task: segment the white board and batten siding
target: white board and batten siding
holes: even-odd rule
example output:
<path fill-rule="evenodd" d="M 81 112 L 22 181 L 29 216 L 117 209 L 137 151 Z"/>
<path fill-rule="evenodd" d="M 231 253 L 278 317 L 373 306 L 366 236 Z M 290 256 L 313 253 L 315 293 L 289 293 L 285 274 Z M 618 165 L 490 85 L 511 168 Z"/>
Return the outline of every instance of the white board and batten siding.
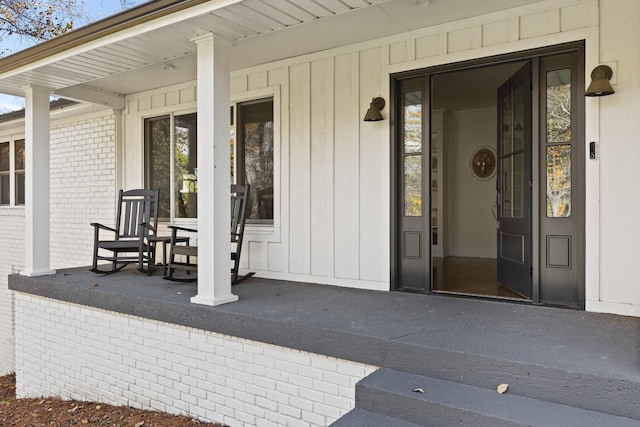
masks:
<path fill-rule="evenodd" d="M 385 290 L 389 290 L 390 270 L 390 136 L 389 121 L 364 123 L 362 119 L 372 97 L 383 96 L 388 103 L 382 114 L 389 119 L 389 78 L 391 73 L 586 38 L 598 25 L 596 1 L 580 2 L 568 0 L 539 3 L 432 27 L 406 34 L 279 61 L 232 73 L 232 98 L 239 99 L 257 89 L 278 88 L 280 103 L 275 105 L 282 117 L 275 143 L 280 143 L 280 158 L 276 160 L 276 177 L 280 186 L 274 233 L 261 233 L 259 228 L 249 226 L 245 237 L 250 250 L 241 265 L 267 277 Z"/>
<path fill-rule="evenodd" d="M 638 16 L 638 5 L 632 0 L 616 2 L 615 14 L 599 14 L 600 7 L 610 7 L 613 1 L 548 0 L 398 35 L 284 60 L 232 72 L 232 102 L 274 95 L 275 115 L 275 219 L 273 227 L 247 226 L 242 267 L 266 277 L 384 290 L 389 290 L 390 260 L 390 189 L 389 76 L 393 73 L 578 40 L 586 40 L 586 73 L 600 62 L 619 64 L 616 84 L 629 88 L 639 72 L 631 74 L 629 63 L 640 57 L 633 44 L 614 43 L 623 36 L 623 28 L 614 24 L 626 16 Z M 619 253 L 634 254 L 633 243 L 618 239 L 618 227 L 632 222 L 625 217 L 638 209 L 619 210 L 613 200 L 622 200 L 624 186 L 616 183 L 636 181 L 640 177 L 619 176 L 636 170 L 618 167 L 618 159 L 638 157 L 620 155 L 620 149 L 635 152 L 637 144 L 622 144 L 638 133 L 633 121 L 621 122 L 636 106 L 623 89 L 613 97 L 586 101 L 586 140 L 602 140 L 598 159 L 586 163 L 586 279 L 587 309 L 640 315 L 640 292 L 633 284 L 637 268 L 630 263 L 624 268 L 617 268 Z M 96 127 L 90 122 L 80 131 L 78 149 L 95 150 L 102 163 L 84 166 L 67 163 L 72 149 L 58 144 L 52 135 L 52 146 L 62 151 L 52 154 L 52 162 L 60 161 L 60 169 L 80 169 L 77 177 L 66 178 L 52 165 L 54 200 L 68 188 L 65 179 L 77 180 L 73 194 L 64 195 L 66 203 L 52 203 L 52 267 L 57 268 L 89 262 L 77 251 L 70 260 L 59 230 L 75 229 L 94 219 L 109 222 L 110 218 L 95 218 L 114 202 L 112 193 L 120 187 L 131 188 L 143 184 L 143 118 L 162 114 L 196 112 L 195 81 L 174 86 L 128 96 L 122 119 L 122 147 L 118 146 L 119 117 L 115 115 L 97 135 L 88 135 Z M 77 205 L 81 192 L 95 193 L 79 184 L 88 181 L 100 186 L 101 199 L 88 212 L 67 216 L 66 208 Z M 382 114 L 387 120 L 369 123 L 361 121 L 372 97 L 383 96 L 388 103 Z M 600 202 L 600 180 L 610 189 Z M 61 142 L 76 137 L 60 128 Z M 107 139 L 94 147 L 85 141 L 103 137 Z M 619 141 L 617 145 L 605 143 L 605 139 Z M 97 114 L 86 120 L 102 121 Z"/>
<path fill-rule="evenodd" d="M 275 161 L 275 176 L 282 190 L 276 196 L 275 226 L 271 234 L 256 226 L 248 225 L 245 237 L 250 251 L 243 261 L 243 267 L 258 271 L 261 276 L 387 290 L 389 281 L 389 149 L 386 123 L 363 123 L 362 118 L 372 96 L 380 96 L 381 57 L 379 48 L 361 52 L 356 51 L 334 56 L 329 55 L 307 61 L 303 60 L 272 69 L 268 66 L 246 73 L 234 72 L 232 83 L 232 98 L 239 99 L 258 88 L 252 86 L 256 81 L 278 90 L 281 102 L 273 107 L 279 110 L 281 123 L 277 125 L 276 143 L 281 142 L 280 158 Z"/>
<path fill-rule="evenodd" d="M 390 137 L 389 120 L 365 123 L 362 119 L 372 97 L 383 96 L 389 104 L 389 76 L 393 73 L 578 40 L 587 40 L 587 68 L 598 61 L 598 1 L 550 0 L 431 27 L 409 33 L 292 58 L 232 72 L 231 91 L 232 102 L 274 95 L 275 123 L 275 154 L 274 227 L 247 226 L 241 267 L 266 277 L 372 289 L 388 290 L 390 278 Z M 142 118 L 169 112 L 195 111 L 195 81 L 169 88 L 129 96 L 125 116 L 126 152 L 124 182 L 142 181 L 143 148 L 142 143 Z M 587 286 L 597 287 L 598 267 L 587 259 Z M 591 239 L 598 226 L 598 215 L 589 217 L 587 225 L 587 242 Z M 388 119 L 388 104 L 382 114 Z M 596 251 L 588 254 L 597 257 Z"/>
<path fill-rule="evenodd" d="M 389 282 L 389 231 L 388 206 L 389 188 L 388 141 L 386 124 L 364 123 L 361 119 L 372 96 L 380 94 L 380 49 L 365 51 L 297 63 L 284 67 L 268 68 L 247 74 L 233 73 L 231 101 L 237 102 L 269 96 L 274 96 L 275 144 L 274 226 L 247 225 L 241 267 L 267 277 L 386 290 Z M 143 183 L 141 167 L 143 163 L 142 124 L 144 118 L 175 112 L 195 111 L 193 83 L 128 96 L 124 118 L 126 139 L 124 173 L 126 183 Z M 360 70 L 369 68 L 378 71 L 363 78 Z"/>

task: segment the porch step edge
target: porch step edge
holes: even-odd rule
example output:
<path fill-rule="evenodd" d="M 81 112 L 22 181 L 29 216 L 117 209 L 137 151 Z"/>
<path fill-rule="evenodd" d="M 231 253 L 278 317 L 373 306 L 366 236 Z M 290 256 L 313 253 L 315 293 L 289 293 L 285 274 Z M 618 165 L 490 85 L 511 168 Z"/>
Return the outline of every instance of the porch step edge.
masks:
<path fill-rule="evenodd" d="M 604 426 L 631 427 L 640 427 L 640 421 L 628 418 L 576 407 L 506 393 L 500 394 L 496 391 L 384 368 L 383 367 L 359 382 L 356 386 L 356 408 L 413 423 L 432 426 L 473 425 L 564 427 L 600 427 Z"/>
<path fill-rule="evenodd" d="M 420 427 L 420 425 L 399 419 L 390 417 L 358 408 L 354 409 L 330 425 L 330 427 L 387 427 L 391 426 L 396 427 Z"/>

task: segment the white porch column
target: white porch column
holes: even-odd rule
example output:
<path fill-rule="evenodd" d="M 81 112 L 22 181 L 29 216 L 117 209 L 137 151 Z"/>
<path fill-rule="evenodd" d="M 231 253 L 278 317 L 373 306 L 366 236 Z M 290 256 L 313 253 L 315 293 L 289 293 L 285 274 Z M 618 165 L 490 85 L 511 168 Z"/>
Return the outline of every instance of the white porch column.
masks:
<path fill-rule="evenodd" d="M 198 127 L 197 132 L 198 160 L 198 293 L 190 302 L 209 305 L 219 305 L 239 300 L 237 296 L 231 293 L 230 258 L 231 245 L 230 240 L 230 116 L 230 45 L 225 41 L 208 34 L 194 39 L 197 44 L 197 101 Z"/>
<path fill-rule="evenodd" d="M 25 269 L 20 273 L 31 277 L 56 273 L 50 267 L 50 108 L 49 103 L 50 91 L 46 88 L 32 86 L 25 88 L 25 214 Z"/>

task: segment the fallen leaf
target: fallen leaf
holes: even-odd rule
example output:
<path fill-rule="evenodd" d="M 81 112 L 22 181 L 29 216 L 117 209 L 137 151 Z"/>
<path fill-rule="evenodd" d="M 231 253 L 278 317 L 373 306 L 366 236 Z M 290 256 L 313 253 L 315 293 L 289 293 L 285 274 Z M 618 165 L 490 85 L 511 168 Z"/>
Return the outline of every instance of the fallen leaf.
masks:
<path fill-rule="evenodd" d="M 97 283 L 93 283 L 93 287 L 97 287 L 100 285 Z"/>
<path fill-rule="evenodd" d="M 424 390 L 421 388 L 417 388 L 413 390 L 413 392 L 422 393 L 424 393 Z"/>
<path fill-rule="evenodd" d="M 65 285 L 69 283 L 65 281 L 64 281 L 60 283 L 62 284 L 60 285 Z"/>
<path fill-rule="evenodd" d="M 507 390 L 509 385 L 507 384 L 501 384 L 497 386 L 497 392 L 501 394 L 504 394 Z"/>
<path fill-rule="evenodd" d="M 140 427 L 144 425 L 144 421 L 141 421 L 137 423 L 136 422 L 135 427 Z"/>
<path fill-rule="evenodd" d="M 177 293 L 176 291 L 176 295 L 181 295 L 184 293 L 182 291 L 178 291 Z"/>
<path fill-rule="evenodd" d="M 81 422 L 81 424 L 89 424 L 89 423 L 88 419 L 83 419 Z"/>
<path fill-rule="evenodd" d="M 96 408 L 96 409 L 100 410 L 98 409 L 101 409 L 101 405 L 97 405 Z"/>

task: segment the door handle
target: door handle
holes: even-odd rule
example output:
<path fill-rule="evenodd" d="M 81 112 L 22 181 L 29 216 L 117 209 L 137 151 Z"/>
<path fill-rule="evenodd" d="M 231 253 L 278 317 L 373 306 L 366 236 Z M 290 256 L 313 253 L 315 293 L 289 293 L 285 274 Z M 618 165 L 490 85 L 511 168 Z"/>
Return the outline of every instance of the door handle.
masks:
<path fill-rule="evenodd" d="M 498 204 L 494 204 L 492 207 L 492 214 L 496 223 L 496 228 L 499 229 L 500 227 L 500 222 L 499 222 L 497 217 L 498 207 L 499 207 Z"/>

